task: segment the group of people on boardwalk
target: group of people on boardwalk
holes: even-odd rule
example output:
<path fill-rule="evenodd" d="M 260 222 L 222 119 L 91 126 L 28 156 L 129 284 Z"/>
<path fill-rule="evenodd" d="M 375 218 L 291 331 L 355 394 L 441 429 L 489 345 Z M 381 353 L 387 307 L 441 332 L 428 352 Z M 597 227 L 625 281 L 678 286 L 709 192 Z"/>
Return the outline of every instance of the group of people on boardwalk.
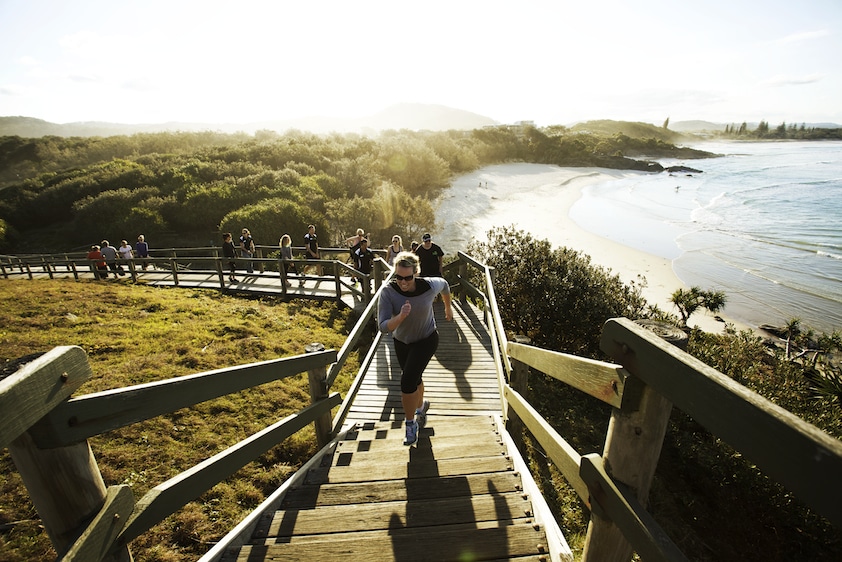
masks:
<path fill-rule="evenodd" d="M 420 244 L 413 242 L 409 251 L 405 250 L 400 236 L 395 234 L 385 252 L 387 263 L 394 268 L 393 276 L 382 292 L 378 307 L 378 324 L 381 331 L 392 334 L 395 351 L 401 370 L 401 401 L 405 424 L 405 445 L 411 446 L 417 443 L 420 431 L 426 426 L 430 401 L 424 398 L 423 373 L 437 350 L 439 338 L 433 310 L 434 303 L 440 298 L 444 307 L 444 318 L 449 321 L 453 319 L 449 284 L 443 277 L 443 249 L 433 242 L 431 233 L 424 233 Z M 92 261 L 97 278 L 108 278 L 110 271 L 116 278 L 126 274 L 121 262 L 133 263 L 140 258 L 143 271 L 148 267 L 149 248 L 143 235 L 139 235 L 133 249 L 124 239 L 117 249 L 106 240 L 92 247 L 87 257 Z M 255 240 L 248 228 L 243 228 L 236 244 L 230 231 L 223 234 L 222 254 L 228 262 L 230 282 L 237 282 L 236 273 L 237 257 L 245 261 L 245 271 L 254 273 L 253 258 L 256 252 Z M 355 235 L 345 240 L 356 270 L 366 279 L 370 275 L 375 257 L 364 230 L 359 228 Z M 299 284 L 304 285 L 304 267 L 299 271 L 293 256 L 292 240 L 289 234 L 284 234 L 279 241 L 279 255 L 287 285 L 292 285 L 287 277 L 294 272 L 299 278 Z M 315 225 L 310 225 L 303 239 L 306 259 L 319 260 L 321 255 Z"/>
<path fill-rule="evenodd" d="M 251 259 L 257 254 L 254 239 L 248 228 L 244 228 L 236 243 L 231 233 L 223 233 L 222 255 L 227 259 L 229 272 L 229 281 L 233 283 L 238 282 L 236 271 L 238 264 L 237 257 L 241 258 L 240 265 L 249 274 L 254 273 L 254 265 Z M 358 228 L 355 235 L 346 239 L 344 243 L 348 246 L 350 259 L 362 279 L 367 279 L 372 272 L 375 255 L 371 248 L 370 237 L 362 228 Z M 433 243 L 431 235 L 427 232 L 422 238 L 422 244 L 412 243 L 411 251 L 419 257 L 421 274 L 425 276 L 441 276 L 443 252 L 439 246 Z M 283 264 L 284 277 L 294 274 L 299 277 L 299 286 L 304 284 L 304 267 L 299 270 L 294 261 L 291 235 L 284 233 L 279 242 L 279 258 Z M 307 232 L 303 237 L 304 259 L 319 260 L 321 256 L 315 225 L 309 225 Z M 387 263 L 393 267 L 397 255 L 404 251 L 402 239 L 399 235 L 393 235 L 391 244 L 385 250 Z M 317 275 L 321 275 L 321 266 L 313 265 Z M 286 285 L 291 287 L 291 282 L 287 278 Z M 357 275 L 352 282 L 357 284 Z"/>
<path fill-rule="evenodd" d="M 120 246 L 115 248 L 108 240 L 104 239 L 98 244 L 92 245 L 86 257 L 92 262 L 96 279 L 109 279 L 109 271 L 117 278 L 125 276 L 126 272 L 123 263 L 133 263 L 135 258 L 145 260 L 140 262 L 143 270 L 146 270 L 148 266 L 149 248 L 144 235 L 140 234 L 133 249 L 125 239 L 121 240 Z"/>

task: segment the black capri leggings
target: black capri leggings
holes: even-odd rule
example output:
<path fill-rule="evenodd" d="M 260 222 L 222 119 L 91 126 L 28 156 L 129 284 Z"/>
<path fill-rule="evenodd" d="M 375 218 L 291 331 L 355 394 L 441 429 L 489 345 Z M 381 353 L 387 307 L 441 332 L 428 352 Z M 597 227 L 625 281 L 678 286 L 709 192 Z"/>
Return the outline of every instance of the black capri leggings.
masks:
<path fill-rule="evenodd" d="M 402 370 L 401 381 L 401 393 L 410 394 L 415 392 L 422 381 L 423 372 L 436 351 L 439 341 L 438 331 L 434 331 L 431 335 L 424 339 L 408 344 L 395 339 L 394 344 L 397 357 Z"/>

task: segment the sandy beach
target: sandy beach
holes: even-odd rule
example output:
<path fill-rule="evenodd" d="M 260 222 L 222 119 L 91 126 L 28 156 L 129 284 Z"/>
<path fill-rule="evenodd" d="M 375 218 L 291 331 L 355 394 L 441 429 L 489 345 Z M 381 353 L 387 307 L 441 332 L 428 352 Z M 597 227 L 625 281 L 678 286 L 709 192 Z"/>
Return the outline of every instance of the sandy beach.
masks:
<path fill-rule="evenodd" d="M 677 312 L 668 299 L 677 288 L 687 288 L 673 271 L 671 260 L 631 248 L 587 231 L 569 217 L 570 209 L 581 196 L 585 186 L 623 177 L 627 172 L 592 168 L 563 168 L 530 164 L 505 164 L 485 168 L 457 179 L 440 201 L 436 212 L 440 227 L 437 242 L 449 253 L 464 249 L 471 237 L 483 240 L 491 227 L 512 225 L 539 238 L 545 238 L 555 246 L 567 246 L 591 255 L 593 263 L 610 269 L 626 282 L 647 280 L 642 294 L 651 303 L 671 312 Z M 725 326 L 706 311 L 698 311 L 691 316 L 689 324 L 710 332 L 720 332 Z M 725 320 L 740 329 L 750 329 L 747 325 L 735 322 L 727 317 L 727 307 Z M 485 203 L 480 203 L 478 198 L 485 198 Z"/>

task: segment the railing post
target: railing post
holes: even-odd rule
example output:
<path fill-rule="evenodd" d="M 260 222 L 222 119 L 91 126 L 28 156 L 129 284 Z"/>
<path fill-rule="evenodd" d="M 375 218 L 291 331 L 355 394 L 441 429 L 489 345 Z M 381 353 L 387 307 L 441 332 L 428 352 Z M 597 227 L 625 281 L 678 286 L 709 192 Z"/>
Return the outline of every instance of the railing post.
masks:
<path fill-rule="evenodd" d="M 458 273 L 460 280 L 459 295 L 459 300 L 462 305 L 466 305 L 467 301 L 467 292 L 463 284 L 462 285 L 462 280 L 467 280 L 468 270 L 468 263 L 465 261 L 460 259 L 460 262 L 458 268 Z"/>
<path fill-rule="evenodd" d="M 531 402 L 528 388 L 529 370 L 529 366 L 516 359 L 510 359 L 512 368 L 510 376 L 509 385 L 529 402 Z M 515 444 L 523 457 L 527 459 L 527 452 L 523 437 L 525 427 L 522 421 L 514 411 L 506 403 L 504 413 L 507 417 L 506 427 Z M 526 336 L 515 336 L 513 340 L 517 343 L 526 344 L 530 343 L 530 339 Z"/>
<path fill-rule="evenodd" d="M 673 403 L 635 377 L 630 377 L 625 384 L 625 390 L 621 407 L 613 409 L 607 433 L 603 454 L 606 469 L 613 480 L 621 482 L 632 490 L 642 505 L 647 505 L 649 492 L 661 450 Z M 586 562 L 592 561 L 625 562 L 631 559 L 634 550 L 617 525 L 610 520 L 604 519 L 592 512 L 587 532 L 582 560 Z M 686 335 L 675 327 L 671 331 L 658 333 L 661 337 L 680 348 L 686 349 L 687 343 Z M 657 332 L 665 325 L 660 323 L 654 324 L 641 321 L 640 325 Z M 682 334 L 676 338 L 675 332 Z"/>
<path fill-rule="evenodd" d="M 177 258 L 173 257 L 169 259 L 170 265 L 173 278 L 174 286 L 178 286 L 178 271 L 176 259 Z M 175 255 L 175 251 L 173 249 L 173 255 Z"/>
<path fill-rule="evenodd" d="M 337 304 L 341 303 L 342 293 L 342 287 L 340 277 L 341 272 L 339 262 L 334 260 L 332 263 L 332 267 L 335 285 L 336 299 Z"/>
<path fill-rule="evenodd" d="M 48 261 L 46 257 L 42 257 L 43 268 L 48 275 L 50 279 L 54 279 L 52 264 Z"/>
<path fill-rule="evenodd" d="M 218 275 L 221 290 L 225 288 L 225 275 L 223 269 L 223 264 L 221 260 L 217 256 L 214 262 L 216 271 Z"/>
<path fill-rule="evenodd" d="M 383 263 L 380 259 L 376 259 L 373 266 L 374 290 L 375 294 L 379 290 L 382 284 L 383 280 Z"/>
<path fill-rule="evenodd" d="M 327 378 L 327 368 L 322 366 L 308 371 L 309 390 L 312 404 L 328 397 Z M 332 436 L 332 422 L 330 410 L 314 422 L 314 428 L 318 444 L 320 448 L 326 445 L 330 440 Z M 305 353 L 314 353 L 326 350 L 322 343 L 311 343 L 305 347 Z"/>

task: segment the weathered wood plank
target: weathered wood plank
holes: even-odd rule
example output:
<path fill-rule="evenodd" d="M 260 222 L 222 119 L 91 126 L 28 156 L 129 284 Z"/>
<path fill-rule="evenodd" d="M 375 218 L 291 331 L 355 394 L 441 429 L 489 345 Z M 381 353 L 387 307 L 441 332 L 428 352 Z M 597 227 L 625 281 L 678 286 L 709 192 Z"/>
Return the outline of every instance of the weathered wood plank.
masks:
<path fill-rule="evenodd" d="M 76 442 L 95 435 L 212 399 L 259 385 L 299 374 L 311 369 L 329 364 L 336 360 L 336 350 L 327 351 L 267 361 L 211 371 L 96 393 L 74 398 L 56 407 L 31 428 L 31 432 L 36 443 L 43 448 Z"/>
<path fill-rule="evenodd" d="M 0 448 L 6 447 L 31 426 L 65 400 L 91 376 L 92 372 L 83 348 L 75 346 L 58 346 L 23 366 L 20 370 L 0 381 Z"/>
<path fill-rule="evenodd" d="M 508 342 L 508 355 L 542 372 L 615 407 L 620 408 L 625 378 L 629 375 L 622 366 L 517 343 Z"/>
<path fill-rule="evenodd" d="M 334 455 L 332 461 L 332 466 L 346 466 L 353 463 L 357 470 L 364 472 L 369 471 L 376 471 L 381 464 L 386 463 L 414 462 L 425 460 L 432 461 L 440 461 L 448 459 L 487 457 L 505 454 L 505 449 L 499 441 L 485 441 L 471 445 L 470 440 L 462 440 L 456 443 L 448 441 L 444 444 L 431 445 L 430 441 L 422 434 L 416 447 L 412 447 L 409 451 L 402 444 L 402 437 L 393 441 L 397 446 L 389 447 L 385 446 L 373 454 L 367 451 L 359 452 L 350 449 L 346 450 L 339 449 Z"/>
<path fill-rule="evenodd" d="M 464 409 L 475 409 L 478 407 L 482 409 L 498 409 L 501 400 L 492 398 L 460 399 L 457 397 L 446 399 L 439 396 L 436 400 L 436 407 L 431 416 L 441 413 L 445 413 L 455 408 Z M 396 398 L 390 398 L 385 400 L 371 397 L 366 395 L 359 397 L 358 407 L 385 407 L 402 411 L 402 403 L 400 399 Z"/>
<path fill-rule="evenodd" d="M 354 505 L 339 505 L 302 509 L 288 509 L 278 512 L 266 526 L 262 520 L 253 534 L 256 539 L 302 535 L 319 534 L 329 529 L 333 532 L 347 532 L 377 530 L 384 530 L 397 527 L 409 528 L 489 521 L 505 522 L 531 515 L 531 504 L 521 493 L 499 494 L 495 493 L 478 496 L 389 502 Z"/>
<path fill-rule="evenodd" d="M 411 448 L 407 448 L 406 462 L 389 465 L 384 464 L 371 469 L 366 473 L 362 473 L 354 468 L 345 466 L 323 467 L 311 470 L 306 479 L 306 483 L 344 483 L 374 480 L 389 480 L 411 478 L 424 478 L 493 472 L 512 470 L 511 460 L 502 455 L 498 457 L 483 457 L 464 459 L 445 459 L 441 461 L 424 460 L 417 462 L 410 462 Z"/>
<path fill-rule="evenodd" d="M 86 562 L 94 560 L 103 560 L 111 549 L 114 542 L 133 509 L 134 505 L 134 496 L 131 489 L 128 485 L 111 486 L 107 490 L 104 504 L 100 510 L 82 534 L 65 553 L 57 558 L 61 562 Z"/>
<path fill-rule="evenodd" d="M 405 416 L 402 408 L 382 407 L 361 407 L 357 408 L 353 408 L 349 414 L 348 421 L 365 421 L 375 419 L 384 421 L 395 420 L 403 420 Z M 462 404 L 459 409 L 451 408 L 436 414 L 435 418 L 460 417 L 466 417 L 478 415 L 491 415 L 499 413 L 499 403 L 492 405 L 470 405 Z M 432 419 L 428 421 L 428 425 L 433 425 L 434 421 Z"/>
<path fill-rule="evenodd" d="M 631 491 L 619 487 L 606 472 L 603 460 L 597 453 L 582 457 L 581 475 L 591 492 L 592 508 L 597 516 L 614 521 L 622 531 L 642 559 L 667 562 L 688 560 L 648 512 Z M 600 555 L 595 559 L 604 559 Z"/>
<path fill-rule="evenodd" d="M 500 435 L 493 433 L 487 428 L 484 429 L 480 427 L 470 433 L 450 434 L 439 434 L 434 427 L 421 429 L 422 445 L 435 451 L 435 455 L 446 454 L 450 449 L 471 447 L 475 445 L 480 446 L 484 449 L 491 447 L 499 447 L 501 443 Z M 392 430 L 387 438 L 379 439 L 380 438 L 369 439 L 362 435 L 353 440 L 345 440 L 338 443 L 335 454 L 353 452 L 366 453 L 377 458 L 382 452 L 392 450 L 406 450 L 401 441 L 405 432 L 401 430 Z"/>
<path fill-rule="evenodd" d="M 497 425 L 494 418 L 490 415 L 475 415 L 459 419 L 457 424 L 451 420 L 445 420 L 437 429 L 438 435 L 459 435 L 464 431 L 471 431 L 474 427 L 478 431 L 497 431 Z M 346 440 L 351 440 L 365 438 L 370 439 L 374 433 L 376 439 L 385 439 L 390 433 L 385 433 L 403 429 L 403 424 L 395 422 L 371 421 L 357 424 L 356 428 L 346 434 Z"/>
<path fill-rule="evenodd" d="M 305 408 L 298 413 L 288 416 L 235 445 L 219 453 L 188 470 L 153 488 L 138 501 L 130 519 L 120 537 L 123 542 L 129 542 L 212 487 L 233 474 L 242 467 L 312 422 L 325 412 L 342 401 L 339 393 L 334 393 L 328 398 Z"/>
<path fill-rule="evenodd" d="M 508 556 L 535 556 L 546 552 L 545 537 L 541 531 L 535 529 L 527 522 L 514 525 L 468 529 L 461 527 L 453 529 L 447 526 L 415 529 L 393 529 L 389 531 L 389 542 L 375 541 L 366 537 L 341 539 L 328 536 L 314 537 L 312 541 L 295 543 L 245 547 L 229 560 L 240 562 L 259 560 L 304 560 L 312 558 L 313 552 L 318 551 L 318 560 L 369 560 L 406 562 L 411 561 L 452 561 L 494 559 L 504 553 Z"/>
<path fill-rule="evenodd" d="M 842 488 L 838 484 L 842 468 L 842 441 L 834 438 L 667 342 L 654 333 L 626 319 L 612 319 L 605 324 L 600 347 L 629 371 L 755 463 L 767 474 L 792 491 L 809 505 L 838 526 L 842 526 Z"/>
<path fill-rule="evenodd" d="M 506 398 L 510 405 L 516 412 L 527 428 L 541 445 L 549 458 L 563 474 L 565 478 L 586 505 L 589 503 L 587 486 L 579 475 L 581 463 L 581 457 L 578 452 L 561 437 L 537 411 L 516 392 L 508 386 L 505 390 Z"/>
<path fill-rule="evenodd" d="M 492 489 L 499 493 L 508 493 L 521 491 L 521 483 L 518 474 L 514 472 L 504 472 L 421 479 L 379 481 L 374 485 L 364 483 L 304 485 L 293 488 L 288 492 L 281 505 L 282 509 L 293 508 L 305 508 L 332 505 L 432 499 L 450 497 L 471 496 L 490 493 Z"/>

